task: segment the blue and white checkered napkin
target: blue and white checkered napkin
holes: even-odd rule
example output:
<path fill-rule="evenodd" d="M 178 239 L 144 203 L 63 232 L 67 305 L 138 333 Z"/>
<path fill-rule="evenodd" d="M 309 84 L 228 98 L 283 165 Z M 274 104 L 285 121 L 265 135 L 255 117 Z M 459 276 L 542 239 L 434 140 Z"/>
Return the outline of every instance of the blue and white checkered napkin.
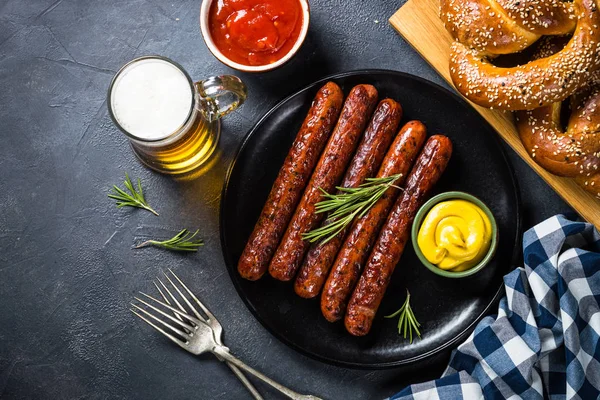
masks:
<path fill-rule="evenodd" d="M 504 277 L 506 296 L 501 300 L 497 315 L 487 317 L 480 322 L 471 336 L 453 352 L 449 365 L 441 378 L 430 382 L 412 385 L 395 395 L 391 399 L 519 399 L 599 399 L 600 391 L 600 236 L 591 224 L 571 221 L 560 214 L 539 224 L 525 233 L 523 242 L 525 267 L 516 269 Z"/>

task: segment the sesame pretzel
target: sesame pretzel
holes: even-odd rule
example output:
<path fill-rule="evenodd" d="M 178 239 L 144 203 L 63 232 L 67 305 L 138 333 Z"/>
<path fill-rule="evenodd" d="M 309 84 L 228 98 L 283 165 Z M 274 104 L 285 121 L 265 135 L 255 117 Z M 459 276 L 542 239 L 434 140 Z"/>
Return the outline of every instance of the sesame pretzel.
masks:
<path fill-rule="evenodd" d="M 562 102 L 558 102 L 533 110 L 516 112 L 516 121 L 519 134 L 524 146 L 534 160 L 541 166 L 550 172 L 560 176 L 575 178 L 576 182 L 586 190 L 600 199 L 600 69 L 592 74 L 586 85 L 570 98 L 571 113 L 565 130 L 562 126 L 561 121 Z M 560 47 L 558 41 L 548 42 L 542 45 L 537 54 L 542 56 L 556 52 Z"/>
<path fill-rule="evenodd" d="M 527 110 L 549 105 L 566 99 L 586 83 L 592 71 L 600 67 L 600 11 L 597 6 L 598 0 L 575 0 L 571 2 L 560 0 L 441 0 L 441 17 L 449 31 L 456 40 L 451 46 L 450 73 L 455 86 L 468 99 L 484 107 L 508 110 Z M 491 64 L 490 59 L 498 55 L 521 51 L 535 42 L 543 35 L 560 35 L 574 31 L 573 35 L 565 47 L 555 54 L 513 67 L 501 67 Z"/>

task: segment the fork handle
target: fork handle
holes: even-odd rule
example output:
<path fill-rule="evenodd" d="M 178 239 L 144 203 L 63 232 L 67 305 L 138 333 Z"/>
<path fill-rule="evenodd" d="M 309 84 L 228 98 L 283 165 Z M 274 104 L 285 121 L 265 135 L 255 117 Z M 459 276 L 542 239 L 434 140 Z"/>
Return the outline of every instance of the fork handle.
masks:
<path fill-rule="evenodd" d="M 293 400 L 323 400 L 315 396 L 309 395 L 302 395 L 280 384 L 258 371 L 249 366 L 231 354 L 225 346 L 217 346 L 212 350 L 215 354 L 220 356 L 226 360 L 266 383 Z"/>
<path fill-rule="evenodd" d="M 240 370 L 237 366 L 232 363 L 228 361 L 226 363 L 231 370 L 244 385 L 246 388 L 252 395 L 255 400 L 263 400 L 263 398 L 260 394 L 248 379 Z"/>

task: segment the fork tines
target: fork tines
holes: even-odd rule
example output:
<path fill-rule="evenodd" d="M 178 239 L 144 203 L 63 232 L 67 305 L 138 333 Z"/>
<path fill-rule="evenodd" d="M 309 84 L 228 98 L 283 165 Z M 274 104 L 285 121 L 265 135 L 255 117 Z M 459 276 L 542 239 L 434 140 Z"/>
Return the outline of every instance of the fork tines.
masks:
<path fill-rule="evenodd" d="M 167 284 L 158 278 L 153 282 L 164 301 L 159 300 L 145 293 L 139 292 L 142 296 L 146 297 L 150 302 L 138 297 L 134 297 L 143 307 L 135 303 L 131 303 L 131 311 L 145 322 L 180 346 L 186 345 L 189 336 L 199 324 L 207 324 L 208 320 L 215 318 L 170 268 L 168 271 L 175 281 L 164 271 L 162 275 L 166 278 Z M 198 305 L 204 314 L 200 313 L 188 298 L 188 296 Z"/>

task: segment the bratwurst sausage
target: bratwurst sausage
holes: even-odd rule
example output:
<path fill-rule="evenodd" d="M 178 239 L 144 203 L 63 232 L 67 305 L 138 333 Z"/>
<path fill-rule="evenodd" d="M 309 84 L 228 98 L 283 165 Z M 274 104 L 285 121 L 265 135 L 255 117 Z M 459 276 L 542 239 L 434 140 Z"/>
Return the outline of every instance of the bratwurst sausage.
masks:
<path fill-rule="evenodd" d="M 347 172 L 341 186 L 347 188 L 359 187 L 366 179 L 373 176 L 381 164 L 400 122 L 402 111 L 400 104 L 390 99 L 384 99 L 379 104 L 375 111 L 368 127 Z M 340 247 L 349 229 L 349 225 L 326 243 L 314 243 L 310 248 L 296 279 L 294 288 L 296 293 L 303 298 L 312 298 L 318 295 L 321 290 Z M 327 220 L 324 224 L 328 224 Z"/>
<path fill-rule="evenodd" d="M 238 262 L 238 271 L 243 278 L 251 280 L 258 280 L 266 272 L 267 268 L 300 198 L 325 146 L 340 113 L 343 100 L 343 93 L 337 84 L 328 81 L 317 93 L 305 119 L 280 170 L 254 229 Z"/>
<path fill-rule="evenodd" d="M 435 135 L 428 140 L 409 176 L 403 193 L 397 200 L 382 229 L 364 270 L 350 300 L 345 318 L 345 328 L 354 336 L 364 336 L 370 331 L 374 317 L 382 300 L 394 270 L 400 259 L 410 234 L 411 226 L 417 211 L 425 201 L 430 191 L 440 178 L 448 163 L 452 153 L 452 143 L 447 137 L 440 135 Z"/>
<path fill-rule="evenodd" d="M 332 135 L 321 157 L 306 189 L 269 266 L 269 273 L 276 279 L 283 281 L 289 281 L 294 277 L 311 243 L 302 238 L 302 234 L 308 232 L 317 227 L 324 217 L 324 213 L 315 213 L 315 204 L 321 200 L 321 190 L 331 193 L 340 182 L 376 104 L 378 94 L 376 88 L 370 85 L 358 85 L 351 90 L 344 104 L 343 110 Z"/>
<path fill-rule="evenodd" d="M 399 190 L 390 187 L 384 194 L 366 214 L 355 221 L 338 254 L 325 285 L 321 298 L 321 310 L 324 316 L 328 321 L 333 322 L 343 318 L 348 300 L 360 276 L 362 269 L 366 262 L 373 244 L 391 208 L 399 194 Z M 420 121 L 411 121 L 404 125 L 396 137 L 382 164 L 377 176 L 381 178 L 399 174 L 403 176 L 394 184 L 399 185 L 403 184 L 413 163 L 420 151 L 426 138 L 426 128 Z"/>

